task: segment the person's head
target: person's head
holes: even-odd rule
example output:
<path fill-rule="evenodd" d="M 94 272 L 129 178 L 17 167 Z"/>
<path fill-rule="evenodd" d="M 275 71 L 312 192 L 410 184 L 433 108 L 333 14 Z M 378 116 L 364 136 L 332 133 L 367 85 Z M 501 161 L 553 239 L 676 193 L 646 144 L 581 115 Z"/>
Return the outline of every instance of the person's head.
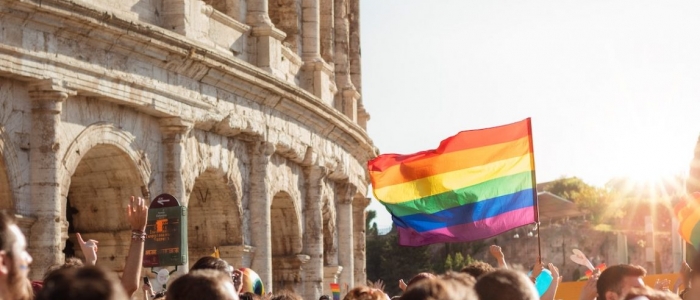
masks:
<path fill-rule="evenodd" d="M 27 242 L 25 237 L 17 226 L 13 217 L 3 211 L 0 211 L 0 291 L 5 294 L 5 297 L 12 298 L 22 298 L 29 297 L 31 289 L 31 285 L 28 279 L 29 266 L 32 262 L 32 258 L 27 251 Z"/>
<path fill-rule="evenodd" d="M 465 273 L 448 271 L 448 272 L 438 277 L 441 281 L 450 286 L 455 292 L 458 297 L 454 299 L 470 300 L 468 299 L 479 299 L 474 288 L 476 283 L 476 279 L 472 275 Z"/>
<path fill-rule="evenodd" d="M 47 270 L 44 275 L 44 280 L 46 280 L 47 276 L 53 272 L 57 270 L 64 269 L 79 268 L 84 266 L 83 262 L 80 259 L 73 257 L 69 258 L 66 258 L 65 263 L 63 264 L 57 264 L 50 266 Z"/>
<path fill-rule="evenodd" d="M 639 287 L 631 288 L 626 294 L 621 297 L 621 299 L 630 300 L 680 300 L 681 298 L 677 295 L 669 291 L 665 291 L 657 290 L 644 286 L 645 287 Z"/>
<path fill-rule="evenodd" d="M 463 267 L 460 271 L 460 272 L 468 274 L 478 279 L 478 277 L 484 274 L 491 272 L 495 270 L 491 265 L 485 262 L 481 261 L 476 261 L 472 263 Z"/>
<path fill-rule="evenodd" d="M 365 286 L 357 286 L 349 291 L 342 300 L 389 300 L 390 298 L 383 291 L 378 289 Z"/>
<path fill-rule="evenodd" d="M 246 292 L 239 294 L 239 299 L 242 300 L 260 300 L 261 298 L 261 296 L 251 292 Z"/>
<path fill-rule="evenodd" d="M 448 280 L 444 280 L 440 278 L 433 278 L 421 280 L 411 285 L 403 294 L 400 299 L 403 300 L 466 300 L 479 299 L 471 287 L 465 285 L 461 279 L 452 278 Z M 471 276 L 465 274 L 465 276 Z"/>
<path fill-rule="evenodd" d="M 171 300 L 205 299 L 218 300 L 238 300 L 238 296 L 234 288 L 230 275 L 224 272 L 212 269 L 199 269 L 184 275 L 178 278 L 169 285 L 166 294 L 166 299 Z"/>
<path fill-rule="evenodd" d="M 601 274 L 597 282 L 598 300 L 614 300 L 621 299 L 622 295 L 627 293 L 632 287 L 643 287 L 644 285 L 642 278 L 646 275 L 645 269 L 639 266 L 624 264 L 607 267 Z"/>
<path fill-rule="evenodd" d="M 279 292 L 272 296 L 270 300 L 303 300 L 299 295 L 293 292 L 285 290 Z"/>
<path fill-rule="evenodd" d="M 410 279 L 406 285 L 408 290 L 408 288 L 412 285 L 415 284 L 420 281 L 426 279 L 433 279 L 437 277 L 433 274 L 428 272 L 422 272 L 417 274 Z"/>
<path fill-rule="evenodd" d="M 478 278 L 474 287 L 480 299 L 501 300 L 513 299 L 532 300 L 537 300 L 540 298 L 535 287 L 528 277 L 523 273 L 508 269 L 497 269 L 497 270 L 484 274 Z"/>
<path fill-rule="evenodd" d="M 98 267 L 92 266 L 87 266 L 80 268 L 71 268 L 57 269 L 46 276 L 42 289 L 37 296 L 36 300 L 124 300 L 129 299 L 116 275 Z"/>
<path fill-rule="evenodd" d="M 200 270 L 207 269 L 213 269 L 221 271 L 227 273 L 232 273 L 233 269 L 226 261 L 222 259 L 209 256 L 204 256 L 195 262 L 190 269 L 190 271 Z"/>
<path fill-rule="evenodd" d="M 319 299 L 320 300 L 330 300 L 330 296 L 326 295 L 321 295 Z"/>

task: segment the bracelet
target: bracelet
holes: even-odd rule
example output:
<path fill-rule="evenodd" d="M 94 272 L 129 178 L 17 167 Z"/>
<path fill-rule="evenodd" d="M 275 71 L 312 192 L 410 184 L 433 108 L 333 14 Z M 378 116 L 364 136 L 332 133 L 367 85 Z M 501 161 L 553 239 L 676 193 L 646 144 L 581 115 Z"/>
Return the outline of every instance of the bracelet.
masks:
<path fill-rule="evenodd" d="M 132 234 L 131 237 L 132 241 L 145 241 L 146 237 L 146 233 L 142 230 L 132 230 Z"/>

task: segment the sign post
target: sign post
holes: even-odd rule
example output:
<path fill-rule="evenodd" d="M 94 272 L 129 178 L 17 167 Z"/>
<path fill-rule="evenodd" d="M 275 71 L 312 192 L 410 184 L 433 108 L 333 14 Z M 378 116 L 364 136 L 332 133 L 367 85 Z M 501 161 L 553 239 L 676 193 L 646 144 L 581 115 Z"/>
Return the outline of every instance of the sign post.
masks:
<path fill-rule="evenodd" d="M 188 263 L 187 222 L 187 208 L 180 205 L 179 201 L 173 196 L 169 194 L 161 194 L 154 198 L 149 207 L 147 224 L 146 229 L 146 238 L 144 250 L 143 267 L 160 267 L 184 265 Z"/>

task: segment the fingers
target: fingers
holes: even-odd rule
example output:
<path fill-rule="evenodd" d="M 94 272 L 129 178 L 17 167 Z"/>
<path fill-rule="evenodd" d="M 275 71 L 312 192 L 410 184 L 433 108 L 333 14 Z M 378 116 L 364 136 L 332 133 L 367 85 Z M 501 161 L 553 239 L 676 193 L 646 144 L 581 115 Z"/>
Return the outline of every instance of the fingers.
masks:
<path fill-rule="evenodd" d="M 82 246 L 83 244 L 84 246 L 85 242 L 82 238 L 80 233 L 76 233 L 76 237 L 78 241 Z"/>

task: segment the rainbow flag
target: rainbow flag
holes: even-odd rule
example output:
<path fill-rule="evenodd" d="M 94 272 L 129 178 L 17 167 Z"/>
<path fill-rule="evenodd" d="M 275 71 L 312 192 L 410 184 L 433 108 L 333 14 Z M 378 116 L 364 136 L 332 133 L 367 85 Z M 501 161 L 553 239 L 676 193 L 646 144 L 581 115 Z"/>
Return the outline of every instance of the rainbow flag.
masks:
<path fill-rule="evenodd" d="M 530 118 L 516 123 L 485 129 L 464 131 L 441 142 L 438 148 L 408 155 L 392 154 L 381 155 L 368 163 L 374 195 L 390 212 L 398 229 L 400 245 L 418 246 L 444 242 L 462 242 L 488 238 L 514 228 L 536 222 L 537 217 L 533 151 Z"/>
<path fill-rule="evenodd" d="M 696 250 L 700 250 L 700 192 L 696 192 L 691 195 L 690 199 L 684 199 L 680 201 L 674 207 L 674 211 L 679 221 L 679 227 L 678 232 L 685 241 L 693 246 Z"/>
<path fill-rule="evenodd" d="M 340 300 L 340 284 L 336 283 L 330 283 L 331 290 L 333 297 L 334 300 Z"/>

